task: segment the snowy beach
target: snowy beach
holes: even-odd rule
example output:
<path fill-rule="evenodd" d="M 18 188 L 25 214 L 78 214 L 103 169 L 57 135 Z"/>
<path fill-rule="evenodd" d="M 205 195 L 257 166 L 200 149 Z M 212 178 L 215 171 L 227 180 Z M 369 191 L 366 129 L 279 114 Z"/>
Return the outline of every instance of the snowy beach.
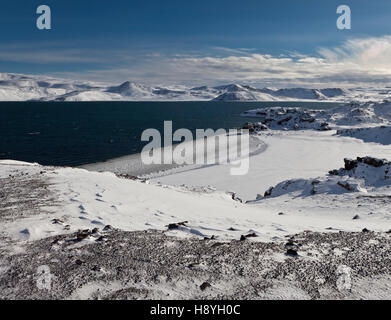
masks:
<path fill-rule="evenodd" d="M 249 124 L 254 153 L 250 157 L 250 170 L 246 176 L 230 176 L 227 164 L 199 167 L 169 168 L 162 172 L 144 174 L 137 178 L 133 172 L 135 155 L 89 167 L 92 171 L 80 168 L 52 167 L 9 160 L 0 160 L 1 205 L 1 282 L 4 290 L 5 281 L 11 277 L 16 281 L 15 291 L 2 291 L 11 296 L 22 289 L 21 275 L 27 270 L 11 271 L 10 266 L 17 261 L 24 261 L 35 250 L 42 250 L 42 257 L 48 255 L 53 260 L 41 262 L 55 271 L 65 262 L 57 256 L 68 252 L 72 258 L 67 263 L 75 264 L 73 274 L 66 273 L 68 278 L 78 277 L 85 266 L 93 268 L 85 254 L 97 247 L 111 255 L 110 250 L 118 250 L 126 239 L 137 239 L 139 251 L 161 238 L 164 244 L 165 260 L 175 248 L 185 246 L 186 255 L 192 255 L 188 250 L 200 251 L 196 264 L 203 276 L 199 278 L 190 276 L 185 265 L 171 281 L 166 279 L 153 289 L 144 274 L 139 285 L 130 284 L 121 276 L 105 276 L 97 271 L 87 277 L 82 287 L 70 286 L 64 291 L 58 288 L 53 292 L 46 295 L 30 286 L 24 297 L 48 297 L 93 298 L 104 285 L 105 295 L 121 296 L 124 289 L 135 288 L 130 295 L 139 298 L 175 298 L 224 297 L 221 281 L 228 281 L 223 274 L 232 279 L 227 285 L 233 290 L 252 280 L 251 276 L 240 285 L 238 270 L 248 265 L 248 259 L 267 259 L 259 271 L 267 280 L 271 276 L 266 270 L 294 264 L 292 273 L 275 273 L 271 280 L 263 282 L 264 293 L 243 292 L 243 298 L 285 298 L 389 298 L 391 293 L 384 284 L 390 282 L 390 232 L 391 164 L 386 159 L 391 159 L 386 127 L 391 119 L 390 103 L 366 103 L 350 105 L 329 111 L 306 110 L 295 108 L 272 108 L 247 111 L 254 117 L 254 123 Z M 295 280 L 295 272 L 302 273 L 314 260 L 321 265 L 330 257 L 335 257 L 328 272 L 336 273 L 339 265 L 347 265 L 354 289 L 345 292 L 337 286 L 334 278 L 316 269 L 309 275 L 312 280 Z M 226 259 L 228 252 L 238 257 L 236 268 L 227 261 L 218 266 L 232 270 L 216 274 L 211 271 L 208 250 L 215 245 L 224 249 L 224 253 L 217 253 L 216 259 Z M 362 257 L 364 248 L 371 250 L 381 244 L 381 269 L 356 264 Z M 192 289 L 188 291 L 178 285 L 181 278 Z M 375 285 L 371 292 L 364 288 L 370 280 Z M 210 285 L 200 291 L 199 287 L 204 281 Z M 60 274 L 58 285 L 63 285 Z M 377 260 L 374 252 L 371 261 Z M 260 253 L 267 247 L 268 253 Z"/>

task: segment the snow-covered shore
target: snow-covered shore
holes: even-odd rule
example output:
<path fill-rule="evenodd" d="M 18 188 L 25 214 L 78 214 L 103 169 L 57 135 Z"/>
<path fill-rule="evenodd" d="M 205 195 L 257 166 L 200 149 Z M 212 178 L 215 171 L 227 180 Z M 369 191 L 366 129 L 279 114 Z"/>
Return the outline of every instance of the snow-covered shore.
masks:
<path fill-rule="evenodd" d="M 382 159 L 391 159 L 391 150 L 386 144 L 369 143 L 351 136 L 342 136 L 338 128 L 374 128 L 382 126 L 390 120 L 389 104 L 364 104 L 344 107 L 329 111 L 315 111 L 292 108 L 275 108 L 263 109 L 248 112 L 261 119 L 265 125 L 275 129 L 257 131 L 251 135 L 252 140 L 259 141 L 258 145 L 264 146 L 250 157 L 250 169 L 248 174 L 241 176 L 230 176 L 229 164 L 193 168 L 171 169 L 141 176 L 143 181 L 123 179 L 110 172 L 101 173 L 69 168 L 49 168 L 17 163 L 1 162 L 1 177 L 7 180 L 9 175 L 36 176 L 42 170 L 64 208 L 55 217 L 70 225 L 70 231 L 97 226 L 112 225 L 117 228 L 128 231 L 143 230 L 163 230 L 171 223 L 187 221 L 186 226 L 181 226 L 170 233 L 180 236 L 218 237 L 225 240 L 239 238 L 243 234 L 255 232 L 258 240 L 267 241 L 282 239 L 288 234 L 310 230 L 320 232 L 330 229 L 358 231 L 366 227 L 382 232 L 390 229 L 387 203 L 380 206 L 380 199 L 387 197 L 389 180 L 376 175 L 373 179 L 378 179 L 369 192 L 360 182 L 349 183 L 358 187 L 347 192 L 343 185 L 349 178 L 333 176 L 325 187 L 335 191 L 298 196 L 294 193 L 314 181 L 323 181 L 330 171 L 341 168 L 344 164 L 344 159 L 369 156 Z M 14 221 L 1 227 L 4 232 L 16 237 L 34 240 L 61 232 L 60 228 L 42 215 Z M 126 158 L 92 166 L 89 170 L 104 171 L 109 170 L 118 174 L 133 175 L 132 159 Z M 297 181 L 297 188 L 266 199 L 262 197 L 267 189 L 284 181 Z M 323 121 L 328 121 L 326 130 L 317 124 Z M 360 199 L 365 199 L 369 203 L 363 206 Z M 357 213 L 362 219 L 351 220 Z M 234 200 L 239 199 L 250 202 L 246 204 Z M 374 174 L 369 167 L 368 176 Z M 252 142 L 255 151 L 257 143 Z"/>
<path fill-rule="evenodd" d="M 57 252 L 77 252 L 84 257 L 76 259 L 76 265 L 93 267 L 85 255 L 99 245 L 110 256 L 131 238 L 137 243 L 163 241 L 165 246 L 159 259 L 169 256 L 170 244 L 186 248 L 191 241 L 196 248 L 200 243 L 204 255 L 204 242 L 213 247 L 223 245 L 227 252 L 235 252 L 242 257 L 249 243 L 257 244 L 262 251 L 270 244 L 265 270 L 290 267 L 293 273 L 302 273 L 307 267 L 311 269 L 311 278 L 320 281 L 305 280 L 305 285 L 281 274 L 276 277 L 283 282 L 270 281 L 277 291 L 262 298 L 305 298 L 362 297 L 390 297 L 390 291 L 380 284 L 389 283 L 390 263 L 391 193 L 389 133 L 388 126 L 391 120 L 390 103 L 369 104 L 349 105 L 327 112 L 285 108 L 272 108 L 247 111 L 262 123 L 245 124 L 253 130 L 252 138 L 264 147 L 250 157 L 250 172 L 244 176 L 230 176 L 228 165 L 216 165 L 178 172 L 176 168 L 160 173 L 150 173 L 140 178 L 128 175 L 119 176 L 112 172 L 96 172 L 78 168 L 49 167 L 9 160 L 0 160 L 1 207 L 0 211 L 1 263 L 7 271 L 10 257 L 26 259 L 32 250 L 49 250 L 47 255 L 58 261 Z M 202 297 L 218 297 L 223 290 L 218 273 L 209 273 L 210 262 L 196 262 L 201 269 L 208 268 L 200 278 L 188 278 L 180 289 L 164 281 L 164 287 L 153 288 L 146 278 L 136 290 L 152 290 L 148 297 L 162 298 L 163 293 L 175 298 L 198 297 L 199 285 L 213 280 L 210 291 Z M 329 272 L 334 273 L 340 264 L 351 268 L 356 282 L 355 294 L 330 288 L 331 275 L 310 266 L 314 258 L 323 266 L 332 261 Z M 102 285 L 108 288 L 106 294 L 126 288 L 126 283 L 90 279 L 88 275 L 82 289 L 72 287 L 65 297 L 91 298 Z M 376 260 L 375 252 L 379 243 L 385 249 L 375 270 L 356 262 L 373 249 L 372 261 Z M 226 260 L 222 266 L 217 258 L 219 267 L 232 270 L 226 274 L 233 288 L 237 288 L 238 276 Z M 279 290 L 288 285 L 292 287 L 291 295 L 283 296 Z M 124 157 L 119 164 L 122 169 L 117 173 L 127 173 L 125 164 L 129 159 Z M 364 290 L 369 281 L 377 283 L 371 293 Z M 252 298 L 256 297 L 242 288 L 243 297 Z M 185 291 L 186 286 L 197 286 L 197 291 Z M 104 170 L 117 168 L 114 160 Z M 332 246 L 331 240 L 336 245 L 331 249 L 322 247 L 322 243 Z M 225 253 L 219 252 L 218 257 L 229 260 Z M 244 258 L 237 262 L 240 266 L 248 263 Z M 258 259 L 259 254 L 254 252 L 249 259 Z M 65 291 L 57 290 L 55 296 L 63 296 Z M 184 270 L 177 277 L 189 276 Z M 137 291 L 136 297 L 142 297 L 141 291 Z M 140 231 L 146 231 L 145 236 L 141 236 Z M 371 134 L 380 130 L 382 134 Z M 18 276 L 25 274 L 24 268 Z M 93 169 L 103 169 L 97 165 Z"/>
<path fill-rule="evenodd" d="M 266 144 L 265 151 L 250 157 L 249 174 L 241 176 L 230 176 L 230 165 L 223 165 L 179 172 L 165 172 L 163 176 L 159 173 L 142 176 L 148 178 L 153 182 L 165 185 L 184 185 L 197 186 L 208 185 L 213 186 L 220 190 L 228 190 L 236 193 L 245 200 L 251 200 L 256 198 L 257 194 L 261 194 L 271 186 L 288 179 L 299 178 L 315 178 L 325 174 L 330 170 L 340 168 L 343 164 L 343 159 L 369 155 L 376 157 L 391 159 L 391 149 L 383 145 L 365 143 L 360 140 L 352 138 L 335 136 L 335 131 L 317 132 L 305 132 L 301 131 L 293 132 L 275 131 L 277 132 L 263 132 L 257 137 Z"/>
<path fill-rule="evenodd" d="M 301 178 L 315 178 L 343 165 L 343 159 L 369 156 L 391 159 L 391 150 L 386 142 L 391 140 L 387 124 L 391 121 L 391 103 L 364 103 L 362 104 L 351 104 L 327 111 L 311 110 L 296 108 L 283 108 L 275 107 L 250 110 L 242 115 L 247 117 L 253 116 L 255 121 L 259 121 L 263 130 L 258 130 L 252 135 L 252 139 L 258 139 L 263 145 L 262 151 L 250 157 L 250 165 L 249 174 L 242 176 L 230 176 L 229 171 L 229 165 L 200 168 L 196 170 L 168 170 L 146 174 L 142 176 L 156 183 L 179 186 L 184 184 L 195 187 L 206 185 L 214 186 L 221 191 L 231 191 L 237 193 L 243 200 L 252 200 L 271 186 L 288 179 Z M 108 169 L 115 172 L 119 168 L 123 168 L 120 163 L 113 160 L 108 167 L 105 163 L 94 166 L 94 170 Z M 371 132 L 370 136 L 363 137 L 363 133 Z M 130 175 L 131 172 L 121 171 Z"/>
<path fill-rule="evenodd" d="M 27 181 L 33 177 L 45 177 L 63 209 L 57 210 L 57 202 L 50 215 L 69 224 L 69 231 L 108 225 L 127 231 L 146 230 L 164 230 L 168 224 L 184 221 L 189 221 L 170 233 L 180 236 L 218 237 L 225 240 L 239 238 L 243 234 L 255 232 L 258 240 L 267 241 L 282 239 L 288 234 L 310 230 L 320 232 L 330 230 L 358 231 L 366 227 L 373 230 L 386 231 L 391 228 L 388 204 L 381 201 L 389 196 L 387 173 L 374 175 L 374 170 L 367 168 L 360 180 L 348 174 L 340 177 L 328 174 L 344 166 L 344 160 L 368 157 L 391 160 L 391 150 L 383 140 L 387 138 L 387 134 L 382 135 L 383 143 L 367 142 L 361 136 L 363 130 L 377 130 L 391 121 L 391 104 L 373 104 L 350 105 L 329 111 L 315 111 L 292 108 L 268 108 L 246 112 L 261 120 L 265 127 L 251 134 L 251 144 L 250 168 L 248 174 L 240 176 L 230 175 L 230 164 L 199 167 L 168 168 L 164 171 L 150 172 L 135 178 L 134 164 L 138 156 L 125 157 L 105 163 L 86 166 L 89 170 L 114 172 L 93 172 L 82 169 L 45 167 L 10 161 L 0 161 L 0 178 L 14 181 L 9 177 L 20 176 Z M 3 232 L 20 239 L 34 240 L 64 231 L 57 224 L 53 225 L 44 215 L 35 215 L 21 220 L 17 219 L 1 226 Z M 326 191 L 307 195 L 303 190 L 315 182 L 316 187 Z M 272 197 L 264 198 L 265 191 L 277 185 Z M 278 188 L 285 190 L 285 185 L 290 187 L 284 192 L 275 193 Z M 327 130 L 319 124 L 327 121 Z M 357 214 L 361 219 L 351 220 Z M 346 183 L 352 187 L 347 191 Z M 367 202 L 364 206 L 361 199 Z"/>

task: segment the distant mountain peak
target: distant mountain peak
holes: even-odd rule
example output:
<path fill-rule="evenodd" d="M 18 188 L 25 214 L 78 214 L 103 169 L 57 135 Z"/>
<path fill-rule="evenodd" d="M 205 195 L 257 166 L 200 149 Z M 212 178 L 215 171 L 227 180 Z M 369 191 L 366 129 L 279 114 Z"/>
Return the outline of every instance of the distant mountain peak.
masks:
<path fill-rule="evenodd" d="M 49 101 L 53 100 L 70 101 L 108 101 L 112 100 L 123 101 L 208 101 L 212 100 L 219 101 L 334 101 L 381 101 L 391 96 L 390 88 L 368 89 L 353 89 L 331 88 L 316 89 L 306 88 L 285 88 L 281 89 L 271 88 L 263 88 L 259 89 L 250 85 L 234 83 L 212 87 L 204 85 L 190 88 L 183 86 L 149 86 L 129 80 L 117 85 L 110 85 L 94 82 L 57 79 L 41 75 L 28 75 L 8 73 L 0 73 L 0 101 L 14 101 L 37 100 Z"/>

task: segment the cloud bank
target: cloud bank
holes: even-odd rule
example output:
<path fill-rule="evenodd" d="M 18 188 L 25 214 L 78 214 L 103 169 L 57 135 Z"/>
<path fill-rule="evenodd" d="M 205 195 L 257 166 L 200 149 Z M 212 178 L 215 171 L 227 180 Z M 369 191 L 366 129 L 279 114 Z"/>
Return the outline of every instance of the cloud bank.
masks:
<path fill-rule="evenodd" d="M 330 48 L 318 48 L 314 54 L 310 55 L 295 52 L 276 56 L 265 53 L 258 53 L 248 49 L 215 48 L 221 55 L 191 54 L 165 54 L 154 52 L 134 54 L 125 50 L 113 52 L 96 52 L 92 50 L 85 52 L 81 49 L 58 54 L 54 52 L 46 53 L 31 51 L 27 54 L 5 51 L 1 51 L 0 60 L 7 61 L 18 61 L 39 63 L 82 62 L 89 62 L 95 66 L 79 72 L 58 72 L 52 75 L 92 80 L 118 82 L 126 80 L 131 80 L 151 84 L 179 84 L 194 85 L 207 84 L 212 85 L 230 82 L 246 83 L 261 86 L 283 87 L 292 86 L 324 87 L 337 86 L 385 86 L 391 84 L 391 36 L 387 36 L 355 39 L 350 39 L 338 47 Z"/>
<path fill-rule="evenodd" d="M 181 70 L 188 75 L 194 74 L 196 78 L 203 78 L 210 79 L 251 83 L 262 83 L 266 85 L 276 85 L 280 86 L 293 85 L 324 85 L 328 86 L 337 84 L 347 86 L 386 84 L 391 84 L 391 36 L 386 36 L 379 38 L 355 39 L 348 41 L 338 48 L 320 48 L 314 56 L 293 53 L 279 56 L 255 53 L 247 55 L 234 55 L 220 58 L 212 57 L 185 58 L 173 60 L 172 65 L 177 71 Z"/>

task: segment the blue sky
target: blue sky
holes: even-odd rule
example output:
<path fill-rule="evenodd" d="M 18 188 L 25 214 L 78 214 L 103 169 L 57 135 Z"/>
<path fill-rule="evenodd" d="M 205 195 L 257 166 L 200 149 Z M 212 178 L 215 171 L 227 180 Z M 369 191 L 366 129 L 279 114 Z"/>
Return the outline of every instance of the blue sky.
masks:
<path fill-rule="evenodd" d="M 275 0 L 271 1 L 253 0 L 200 0 L 196 1 L 176 0 L 115 0 L 109 1 L 91 0 L 75 1 L 41 0 L 35 1 L 2 1 L 0 13 L 0 71 L 39 74 L 103 81 L 121 82 L 128 79 L 153 84 L 168 82 L 174 84 L 210 84 L 228 82 L 243 82 L 260 85 L 288 86 L 306 83 L 306 74 L 310 73 L 309 81 L 320 85 L 335 82 L 350 84 L 386 83 L 389 79 L 387 58 L 391 58 L 391 40 L 386 36 L 391 35 L 391 0 L 368 1 L 364 0 Z M 349 5 L 352 11 L 352 30 L 338 30 L 336 26 L 336 8 L 342 4 Z M 52 30 L 38 30 L 35 25 L 37 17 L 36 8 L 42 4 L 50 5 L 52 12 Z M 344 75 L 329 72 L 333 68 L 341 70 Z M 313 74 L 315 68 L 322 69 L 317 75 Z M 379 71 L 374 72 L 374 60 Z"/>

